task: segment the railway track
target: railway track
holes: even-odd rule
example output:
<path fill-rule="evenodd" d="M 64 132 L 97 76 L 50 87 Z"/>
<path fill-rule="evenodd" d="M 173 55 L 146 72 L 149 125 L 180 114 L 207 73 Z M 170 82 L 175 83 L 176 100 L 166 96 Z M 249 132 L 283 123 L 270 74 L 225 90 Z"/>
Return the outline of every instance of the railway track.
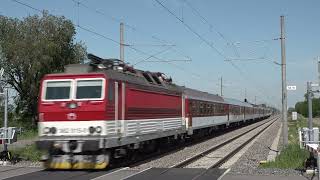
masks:
<path fill-rule="evenodd" d="M 187 147 L 196 145 L 209 140 L 229 133 L 235 130 L 240 129 L 246 126 L 249 126 L 253 124 L 259 123 L 260 121 L 256 122 L 248 122 L 244 124 L 237 126 L 230 127 L 219 131 L 217 131 L 212 134 L 194 139 L 189 140 L 182 144 L 171 144 L 170 146 L 164 147 L 160 147 L 157 152 L 156 152 L 149 154 L 145 154 L 142 158 L 131 161 L 133 162 L 128 162 L 125 164 L 119 165 L 123 166 L 127 166 L 131 168 L 133 168 L 153 160 L 155 160 L 167 155 L 180 151 Z"/>
<path fill-rule="evenodd" d="M 258 126 L 252 128 L 232 138 L 225 141 L 214 146 L 183 161 L 171 166 L 171 168 L 204 168 L 209 169 L 218 167 L 228 160 L 240 150 L 253 140 L 257 136 L 262 133 L 278 120 L 279 116 L 275 116 L 269 121 L 265 123 Z"/>
<path fill-rule="evenodd" d="M 258 124 L 247 129 L 243 132 L 237 134 L 219 143 L 212 147 L 185 160 L 179 162 L 172 166 L 167 168 L 155 167 L 151 166 L 136 173 L 132 173 L 132 174 L 121 179 L 135 180 L 146 179 L 152 179 L 156 180 L 165 179 L 185 179 L 185 178 L 194 180 L 195 179 L 217 179 L 227 173 L 226 169 L 217 168 L 226 162 L 236 154 L 248 144 L 254 140 L 258 135 L 264 132 L 277 121 L 280 117 L 271 117 L 270 119 L 260 124 Z M 116 177 L 123 176 L 124 171 L 120 171 L 114 174 L 104 176 L 104 178 L 108 180 Z"/>
<path fill-rule="evenodd" d="M 105 171 L 48 171 L 44 170 L 30 173 L 10 178 L 10 179 L 14 180 L 35 179 L 48 179 L 46 180 L 55 179 L 93 179 L 97 180 L 108 179 L 109 177 L 113 177 L 110 179 L 119 179 L 128 178 L 140 173 L 141 173 L 141 170 L 128 168 L 128 167 L 124 168 L 114 167 L 114 169 L 110 169 Z M 202 158 L 208 158 L 212 161 L 213 157 L 212 153 L 217 150 L 222 148 L 231 143 L 235 143 L 238 139 L 244 136 L 254 132 L 254 130 L 263 132 L 265 130 L 274 123 L 277 118 L 278 117 L 274 117 L 266 123 L 259 124 L 240 134 L 234 136 L 230 139 L 224 141 L 190 158 L 178 163 L 170 167 L 175 168 L 188 168 L 194 163 L 198 161 Z M 237 151 L 253 140 L 256 135 L 251 135 L 249 139 L 239 147 L 233 150 L 232 152 L 225 154 L 227 156 L 222 157 L 221 155 L 219 162 L 206 168 L 208 169 L 220 166 L 224 162 L 234 155 Z M 164 155 L 171 153 L 176 150 L 170 150 L 161 155 Z M 194 145 L 200 142 L 195 143 L 190 143 Z M 221 133 L 226 134 L 227 132 Z M 146 171 L 147 169 L 143 170 Z M 206 141 L 202 140 L 200 141 Z"/>

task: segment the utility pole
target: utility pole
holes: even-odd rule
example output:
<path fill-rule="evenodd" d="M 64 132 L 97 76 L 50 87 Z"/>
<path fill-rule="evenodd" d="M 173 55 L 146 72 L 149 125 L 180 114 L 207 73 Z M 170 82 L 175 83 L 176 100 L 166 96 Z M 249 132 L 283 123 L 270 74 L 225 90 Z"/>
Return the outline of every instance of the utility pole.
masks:
<path fill-rule="evenodd" d="M 256 104 L 256 95 L 255 97 L 255 106 Z"/>
<path fill-rule="evenodd" d="M 0 94 L 3 98 L 4 102 L 4 124 L 3 122 L 4 128 L 4 132 L 5 130 L 4 134 L 5 138 L 2 143 L 3 143 L 4 147 L 3 151 L 6 152 L 8 151 L 7 147 L 8 129 L 7 130 L 8 126 L 8 88 L 4 87 L 3 86 L 3 82 L 2 84 L 4 70 L 5 69 L 1 68 L 0 73 L 0 77 L 1 85 L 0 83 L 1 87 L 0 88 L 2 92 L 0 92 Z"/>
<path fill-rule="evenodd" d="M 4 97 L 3 95 L 5 103 L 4 112 L 4 125 L 5 131 L 9 131 L 7 130 L 8 126 L 8 90 L 6 87 L 4 90 Z M 8 151 L 7 146 L 7 142 L 3 142 L 4 144 L 4 151 L 6 152 Z M 8 132 L 4 133 L 7 135 L 8 135 Z M 6 138 L 8 138 L 7 136 Z"/>
<path fill-rule="evenodd" d="M 223 83 L 222 79 L 222 75 L 220 79 L 221 81 L 220 86 L 221 92 L 221 96 L 223 96 L 222 90 L 223 92 L 222 87 L 223 89 L 223 84 L 221 83 Z"/>
<path fill-rule="evenodd" d="M 310 82 L 307 82 L 307 93 L 308 109 L 308 122 L 309 134 L 308 132 L 309 136 L 309 141 L 313 141 L 313 127 L 312 120 L 313 122 L 312 117 L 312 92 L 313 94 L 312 89 L 312 82 L 308 81 Z"/>
<path fill-rule="evenodd" d="M 120 59 L 123 63 L 124 61 L 124 23 L 121 22 L 120 25 Z"/>
<path fill-rule="evenodd" d="M 288 144 L 288 133 L 287 114 L 287 98 L 286 79 L 286 63 L 285 44 L 285 37 L 284 32 L 285 34 L 284 20 L 284 16 L 280 16 L 281 38 L 280 36 L 281 42 L 281 56 L 282 64 L 281 62 L 282 78 L 282 120 L 283 126 L 282 124 L 283 130 L 283 140 L 284 146 L 287 146 Z"/>
<path fill-rule="evenodd" d="M 318 83 L 320 86 L 320 56 L 317 57 L 318 71 Z"/>

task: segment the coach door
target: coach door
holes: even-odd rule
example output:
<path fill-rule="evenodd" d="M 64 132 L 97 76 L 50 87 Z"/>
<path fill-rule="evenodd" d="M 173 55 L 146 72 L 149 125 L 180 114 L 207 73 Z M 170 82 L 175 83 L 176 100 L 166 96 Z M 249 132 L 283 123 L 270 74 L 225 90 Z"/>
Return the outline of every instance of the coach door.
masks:
<path fill-rule="evenodd" d="M 185 125 L 187 132 L 188 135 L 192 135 L 193 134 L 192 123 L 192 113 L 193 103 L 194 105 L 195 101 L 189 99 L 185 96 L 183 96 L 183 98 L 182 98 L 184 103 L 183 104 L 185 110 L 184 110 L 183 114 L 184 118 L 183 116 L 183 121 L 185 121 Z"/>

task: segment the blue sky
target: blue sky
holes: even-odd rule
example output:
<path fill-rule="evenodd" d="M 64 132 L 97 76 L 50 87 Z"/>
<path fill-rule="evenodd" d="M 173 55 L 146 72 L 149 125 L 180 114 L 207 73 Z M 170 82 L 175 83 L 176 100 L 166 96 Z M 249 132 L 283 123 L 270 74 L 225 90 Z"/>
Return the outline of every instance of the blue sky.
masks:
<path fill-rule="evenodd" d="M 210 0 L 187 1 L 183 0 L 159 0 L 167 8 L 208 42 L 212 47 L 205 43 L 189 30 L 179 21 L 154 0 L 80 0 L 81 4 L 76 4 L 77 0 L 58 0 L 54 1 L 44 0 L 17 0 L 39 9 L 47 9 L 51 14 L 64 16 L 80 26 L 94 31 L 117 41 L 119 40 L 119 24 L 120 20 L 128 25 L 125 29 L 125 42 L 138 50 L 150 55 L 157 54 L 158 58 L 179 60 L 191 58 L 192 62 L 144 62 L 137 64 L 136 68 L 163 72 L 172 77 L 177 84 L 182 85 L 216 94 L 220 93 L 219 78 L 223 75 L 223 92 L 224 96 L 240 99 L 244 99 L 245 93 L 249 101 L 254 102 L 255 96 L 258 103 L 265 103 L 279 107 L 281 102 L 281 76 L 280 67 L 270 61 L 281 62 L 280 41 L 275 39 L 280 36 L 280 15 L 285 15 L 286 29 L 287 79 L 289 85 L 297 85 L 297 91 L 288 91 L 288 105 L 293 107 L 297 100 L 302 100 L 308 80 L 318 82 L 317 66 L 315 58 L 320 55 L 320 26 L 319 22 L 320 14 L 319 8 L 320 2 L 315 0 L 302 1 L 294 0 L 267 0 L 263 1 L 253 0 L 226 0 L 222 1 Z M 77 29 L 76 41 L 83 41 L 86 45 L 89 52 L 105 58 L 119 57 L 119 45 L 113 42 L 78 28 Z M 2 15 L 19 18 L 41 13 L 11 0 L 1 0 L 0 13 Z M 125 61 L 132 64 L 149 57 L 126 47 L 125 52 Z M 249 61 L 233 61 L 237 68 L 233 67 L 230 62 L 224 61 L 227 59 L 256 59 Z M 207 22 L 200 18 L 192 8 L 197 9 Z M 218 49 L 222 56 L 212 48 Z M 154 46 L 157 45 L 171 45 L 176 46 Z M 148 60 L 158 60 L 152 58 Z"/>

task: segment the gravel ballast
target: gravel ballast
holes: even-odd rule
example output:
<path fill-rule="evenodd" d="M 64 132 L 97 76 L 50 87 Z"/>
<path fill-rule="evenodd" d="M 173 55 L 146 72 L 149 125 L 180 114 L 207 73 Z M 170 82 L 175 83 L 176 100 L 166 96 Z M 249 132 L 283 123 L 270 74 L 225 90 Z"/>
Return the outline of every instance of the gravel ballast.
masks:
<path fill-rule="evenodd" d="M 244 127 L 240 128 L 230 132 L 213 138 L 200 143 L 189 146 L 177 151 L 156 159 L 150 161 L 132 168 L 138 170 L 143 170 L 151 167 L 160 168 L 168 168 L 182 161 L 208 149 L 213 146 L 239 134 L 240 134 L 245 131 L 265 122 L 266 120 Z"/>
<path fill-rule="evenodd" d="M 258 139 L 241 157 L 236 163 L 231 166 L 231 169 L 229 173 L 235 175 L 279 175 L 283 176 L 294 175 L 301 175 L 301 172 L 293 169 L 289 169 L 267 168 L 261 168 L 259 167 L 260 161 L 264 161 L 266 160 L 270 150 L 269 148 L 272 144 L 275 139 L 281 123 L 280 120 L 273 125 L 261 135 Z M 278 149 L 281 147 L 281 137 L 279 142 Z"/>

